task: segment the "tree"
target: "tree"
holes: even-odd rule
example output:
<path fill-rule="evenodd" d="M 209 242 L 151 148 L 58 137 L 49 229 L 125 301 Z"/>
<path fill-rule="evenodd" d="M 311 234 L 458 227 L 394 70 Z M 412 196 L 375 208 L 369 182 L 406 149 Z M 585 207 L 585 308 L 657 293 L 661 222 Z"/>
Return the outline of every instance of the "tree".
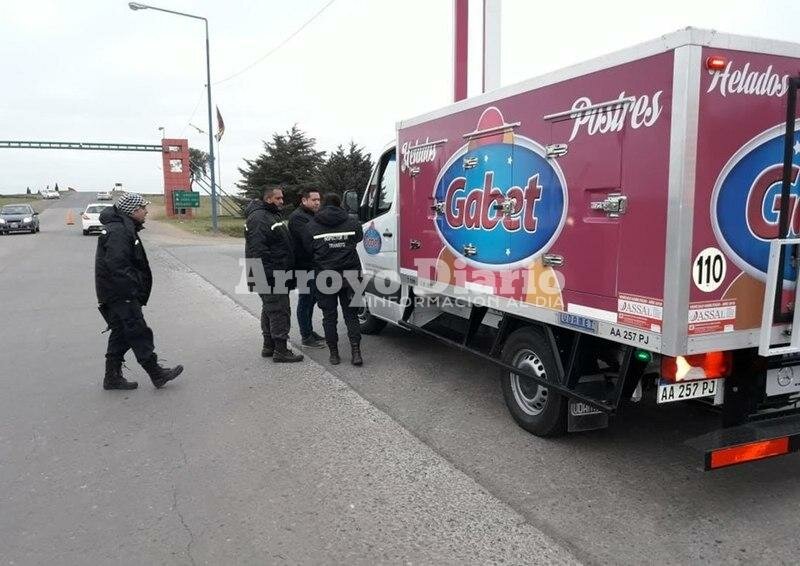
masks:
<path fill-rule="evenodd" d="M 348 190 L 362 191 L 366 186 L 369 180 L 373 165 L 371 159 L 371 155 L 351 141 L 347 152 L 341 145 L 332 153 L 324 164 L 319 168 L 317 179 L 319 187 L 322 192 L 334 192 L 341 195 Z"/>
<path fill-rule="evenodd" d="M 56 182 L 54 189 L 57 192 L 59 192 L 58 182 L 57 184 Z"/>
<path fill-rule="evenodd" d="M 194 148 L 189 148 L 190 174 L 190 182 L 194 183 L 195 178 L 199 176 L 206 176 L 209 159 L 209 154 L 202 150 Z"/>
<path fill-rule="evenodd" d="M 303 188 L 313 188 L 319 167 L 323 164 L 325 152 L 315 150 L 316 141 L 295 125 L 284 134 L 273 134 L 271 141 L 264 141 L 264 152 L 255 159 L 251 160 L 245 159 L 246 167 L 240 167 L 239 171 L 243 179 L 235 185 L 249 198 L 259 198 L 266 187 L 283 187 L 286 204 L 295 204 L 298 199 L 297 195 Z"/>
<path fill-rule="evenodd" d="M 27 188 L 26 194 L 31 195 L 31 190 L 29 186 Z"/>

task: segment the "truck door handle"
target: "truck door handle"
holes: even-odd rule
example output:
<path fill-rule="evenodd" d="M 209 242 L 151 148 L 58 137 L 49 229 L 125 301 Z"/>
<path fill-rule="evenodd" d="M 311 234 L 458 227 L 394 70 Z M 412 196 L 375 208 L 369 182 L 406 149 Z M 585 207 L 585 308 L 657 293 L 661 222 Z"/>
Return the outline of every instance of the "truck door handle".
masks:
<path fill-rule="evenodd" d="M 383 232 L 383 236 L 388 238 L 389 237 L 393 237 L 393 233 L 391 233 L 388 229 Z"/>

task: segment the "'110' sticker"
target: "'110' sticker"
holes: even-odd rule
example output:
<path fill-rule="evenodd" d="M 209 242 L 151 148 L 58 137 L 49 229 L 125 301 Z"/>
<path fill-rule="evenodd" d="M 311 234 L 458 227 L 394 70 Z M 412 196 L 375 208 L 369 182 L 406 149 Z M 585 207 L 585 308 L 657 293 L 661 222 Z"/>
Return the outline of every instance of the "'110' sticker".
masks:
<path fill-rule="evenodd" d="M 718 249 L 714 247 L 709 247 L 702 250 L 696 257 L 693 263 L 692 270 L 694 284 L 700 290 L 707 293 L 713 292 L 719 288 L 724 280 L 727 272 L 727 262 L 722 252 Z"/>

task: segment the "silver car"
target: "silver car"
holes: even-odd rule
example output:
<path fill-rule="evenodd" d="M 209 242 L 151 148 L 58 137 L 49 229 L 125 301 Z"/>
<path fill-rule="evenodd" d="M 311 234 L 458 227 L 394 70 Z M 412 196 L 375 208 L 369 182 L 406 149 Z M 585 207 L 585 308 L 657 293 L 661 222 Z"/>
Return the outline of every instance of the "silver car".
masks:
<path fill-rule="evenodd" d="M 0 208 L 0 234 L 8 234 L 14 232 L 21 232 L 38 233 L 40 228 L 39 225 L 38 213 L 28 204 L 9 204 Z"/>

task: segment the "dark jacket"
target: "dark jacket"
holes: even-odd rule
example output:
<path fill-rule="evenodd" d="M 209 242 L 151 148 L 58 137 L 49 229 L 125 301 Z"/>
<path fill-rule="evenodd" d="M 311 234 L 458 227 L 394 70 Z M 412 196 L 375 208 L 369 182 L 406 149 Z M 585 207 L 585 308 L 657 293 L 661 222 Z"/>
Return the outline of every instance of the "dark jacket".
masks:
<path fill-rule="evenodd" d="M 303 244 L 303 235 L 307 225 L 314 217 L 314 212 L 306 208 L 302 204 L 290 214 L 288 227 L 293 239 L 295 254 L 295 267 L 299 270 L 309 270 L 313 269 L 313 261 L 311 255 L 305 251 Z"/>
<path fill-rule="evenodd" d="M 127 215 L 118 211 L 115 207 L 107 207 L 101 213 L 99 219 L 104 228 L 98 239 L 95 263 L 95 281 L 97 297 L 100 304 L 108 304 L 128 300 L 136 300 L 143 305 L 148 303 L 152 287 L 152 274 L 143 245 L 137 234 L 143 228 Z"/>
<path fill-rule="evenodd" d="M 343 208 L 332 206 L 327 206 L 320 209 L 308 224 L 304 236 L 304 249 L 312 255 L 314 265 L 317 270 L 332 270 L 340 272 L 346 270 L 361 270 L 361 264 L 357 253 L 356 246 L 363 238 L 363 231 L 360 222 L 352 217 Z"/>
<path fill-rule="evenodd" d="M 246 208 L 246 230 L 245 257 L 250 258 L 259 258 L 262 262 L 268 282 L 272 285 L 273 277 L 273 271 L 288 271 L 294 269 L 295 260 L 293 242 L 287 226 L 288 222 L 284 220 L 280 210 L 273 204 L 268 204 L 261 200 L 253 200 Z"/>

